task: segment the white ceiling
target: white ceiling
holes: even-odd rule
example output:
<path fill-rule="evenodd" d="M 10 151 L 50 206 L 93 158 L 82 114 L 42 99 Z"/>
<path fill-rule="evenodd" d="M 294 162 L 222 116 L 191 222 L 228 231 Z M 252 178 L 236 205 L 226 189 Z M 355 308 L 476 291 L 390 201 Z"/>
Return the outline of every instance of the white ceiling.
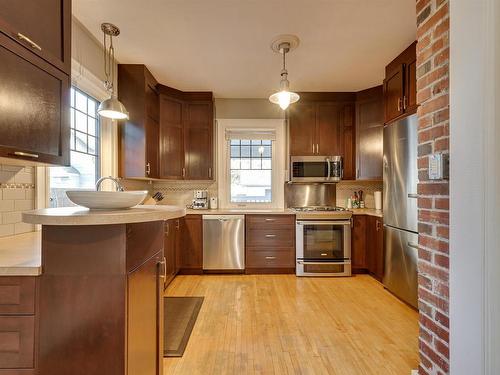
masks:
<path fill-rule="evenodd" d="M 101 41 L 100 25 L 103 21 L 118 25 L 122 33 L 115 40 L 116 57 L 122 63 L 144 63 L 161 83 L 183 90 L 200 90 L 213 91 L 218 98 L 265 98 L 279 87 L 281 56 L 271 52 L 270 41 L 279 34 L 295 34 L 302 40 L 299 48 L 286 56 L 292 90 L 301 91 L 356 91 L 382 83 L 385 65 L 413 41 L 416 34 L 415 0 L 141 0 L 73 0 L 73 14 Z"/>

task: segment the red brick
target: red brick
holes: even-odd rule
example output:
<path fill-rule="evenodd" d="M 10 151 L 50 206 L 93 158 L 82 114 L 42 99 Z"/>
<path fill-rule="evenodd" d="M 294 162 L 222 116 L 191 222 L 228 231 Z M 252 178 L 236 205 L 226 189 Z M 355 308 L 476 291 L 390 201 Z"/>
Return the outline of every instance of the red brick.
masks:
<path fill-rule="evenodd" d="M 449 60 L 449 48 L 447 48 L 437 54 L 434 58 L 434 66 L 436 67 L 448 62 Z"/>
<path fill-rule="evenodd" d="M 440 182 L 436 183 L 419 183 L 418 186 L 417 191 L 418 189 L 418 194 L 423 195 L 449 195 L 449 184 L 446 182 Z"/>
<path fill-rule="evenodd" d="M 435 284 L 434 290 L 436 294 L 442 297 L 449 298 L 449 286 L 447 283 L 443 283 L 439 282 Z"/>
<path fill-rule="evenodd" d="M 422 366 L 423 361 L 424 362 L 424 358 L 420 357 L 422 363 L 419 366 L 418 370 L 418 374 L 421 375 L 430 375 Z M 432 364 L 428 359 L 425 359 L 425 361 L 429 363 L 429 367 L 433 365 Z"/>
<path fill-rule="evenodd" d="M 435 208 L 438 209 L 449 210 L 449 198 L 436 198 L 434 202 L 435 202 Z"/>
<path fill-rule="evenodd" d="M 448 282 L 449 278 L 449 274 L 448 270 L 436 267 L 431 264 L 424 261 L 420 261 L 419 260 L 418 265 L 419 272 L 432 278 L 437 279 L 444 282 Z"/>
<path fill-rule="evenodd" d="M 440 37 L 443 33 L 445 33 L 449 32 L 450 22 L 449 17 L 448 17 L 445 19 L 435 28 L 433 33 L 432 34 L 432 38 L 436 38 Z"/>
<path fill-rule="evenodd" d="M 428 114 L 432 113 L 438 110 L 443 109 L 449 106 L 449 96 L 450 95 L 446 94 L 437 97 L 426 102 L 421 104 L 421 105 L 418 109 L 419 116 L 424 116 Z"/>
<path fill-rule="evenodd" d="M 446 135 L 446 127 L 443 125 L 438 125 L 418 132 L 418 140 L 419 144 L 423 143 L 442 137 Z"/>
<path fill-rule="evenodd" d="M 432 115 L 432 119 L 433 125 L 436 125 L 442 122 L 450 120 L 449 119 L 449 107 L 448 107 L 444 109 L 436 112 Z"/>
<path fill-rule="evenodd" d="M 441 340 L 437 339 L 435 339 L 434 342 L 434 346 L 437 352 L 444 356 L 445 358 L 449 358 L 449 349 L 448 345 L 444 344 Z"/>
<path fill-rule="evenodd" d="M 442 49 L 449 45 L 449 43 L 447 37 L 447 35 L 445 35 L 440 38 L 434 41 L 433 42 L 429 47 L 420 52 L 418 56 L 420 60 L 418 61 L 425 61 L 436 55 L 439 51 L 444 50 Z"/>
<path fill-rule="evenodd" d="M 436 233 L 438 237 L 448 239 L 449 237 L 449 227 L 445 226 L 437 226 L 436 231 Z"/>
<path fill-rule="evenodd" d="M 432 306 L 428 304 L 424 301 L 420 299 L 418 301 L 418 307 L 419 313 L 427 315 L 429 318 L 433 319 L 435 310 Z M 421 330 L 425 329 L 421 327 L 420 327 Z"/>
<path fill-rule="evenodd" d="M 449 268 L 449 260 L 448 256 L 439 254 L 434 254 L 434 261 L 433 263 L 438 266 L 445 268 Z"/>
<path fill-rule="evenodd" d="M 421 234 L 433 235 L 433 226 L 429 224 L 423 223 L 418 223 L 418 232 Z"/>
<path fill-rule="evenodd" d="M 427 169 L 428 167 L 428 156 L 422 156 L 424 157 L 419 157 L 417 161 L 417 165 L 418 169 Z"/>
<path fill-rule="evenodd" d="M 432 208 L 433 202 L 432 198 L 425 198 L 419 197 L 418 200 L 418 207 L 421 208 Z"/>
<path fill-rule="evenodd" d="M 449 79 L 450 78 L 446 77 L 436 83 L 432 86 L 432 95 L 438 95 L 442 93 L 450 91 L 449 90 Z"/>
<path fill-rule="evenodd" d="M 429 236 L 422 233 L 420 233 L 419 236 L 419 246 L 428 249 L 434 250 L 444 254 L 448 254 L 448 243 L 444 241 L 442 241 L 434 237 Z"/>
<path fill-rule="evenodd" d="M 418 259 L 425 260 L 429 262 L 433 261 L 432 260 L 432 253 L 426 249 L 420 248 L 418 250 Z"/>
<path fill-rule="evenodd" d="M 432 284 L 431 279 L 423 275 L 418 275 L 418 283 L 419 287 L 424 287 L 424 288 L 429 290 L 430 292 L 432 289 Z"/>
<path fill-rule="evenodd" d="M 431 35 L 427 35 L 427 36 L 419 40 L 416 46 L 416 51 L 418 55 L 422 50 L 423 50 L 429 46 L 430 46 L 432 40 Z"/>
<path fill-rule="evenodd" d="M 428 88 L 419 91 L 417 95 L 417 103 L 420 104 L 430 99 L 431 97 L 431 87 L 426 87 Z"/>
<path fill-rule="evenodd" d="M 430 0 L 417 0 L 416 5 L 416 14 L 419 14 L 430 2 Z"/>
<path fill-rule="evenodd" d="M 428 345 L 432 345 L 433 343 L 433 339 L 434 337 L 430 332 L 423 328 L 421 328 L 419 332 L 420 339 L 424 340 Z"/>
<path fill-rule="evenodd" d="M 449 67 L 448 65 L 445 65 L 438 67 L 431 71 L 427 74 L 422 77 L 417 78 L 417 92 L 428 86 L 433 83 L 443 78 L 448 76 L 449 72 Z M 417 58 L 418 64 L 420 64 L 420 61 L 418 55 Z"/>
<path fill-rule="evenodd" d="M 424 342 L 420 340 L 419 345 L 420 350 L 424 353 L 430 358 L 434 365 L 438 366 L 438 367 L 446 373 L 450 372 L 449 371 L 449 366 L 448 361 L 443 358 Z"/>
<path fill-rule="evenodd" d="M 448 151 L 449 149 L 449 139 L 448 137 L 444 137 L 435 141 L 434 146 L 434 150 L 435 152 L 444 151 Z"/>
<path fill-rule="evenodd" d="M 442 7 L 436 12 L 417 28 L 417 39 L 421 39 L 424 35 L 426 33 L 429 31 L 441 22 L 447 17 L 449 13 L 448 4 L 446 4 Z"/>
<path fill-rule="evenodd" d="M 435 334 L 445 342 L 449 342 L 449 331 L 444 328 L 437 325 L 430 319 L 424 315 L 419 318 L 421 324 L 429 330 Z"/>
<path fill-rule="evenodd" d="M 419 117 L 418 122 L 418 128 L 419 130 L 424 129 L 432 125 L 433 121 L 433 116 L 428 116 L 426 117 Z"/>
<path fill-rule="evenodd" d="M 436 310 L 435 315 L 435 320 L 438 322 L 443 326 L 448 328 L 449 326 L 449 317 L 445 315 L 439 311 Z"/>

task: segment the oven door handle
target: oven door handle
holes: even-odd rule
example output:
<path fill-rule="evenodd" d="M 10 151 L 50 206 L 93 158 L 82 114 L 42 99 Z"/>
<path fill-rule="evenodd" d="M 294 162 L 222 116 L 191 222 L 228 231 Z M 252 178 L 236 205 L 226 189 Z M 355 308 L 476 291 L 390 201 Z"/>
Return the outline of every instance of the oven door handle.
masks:
<path fill-rule="evenodd" d="M 298 259 L 297 264 L 304 265 L 334 265 L 345 264 L 343 265 L 351 264 L 351 261 L 333 262 L 323 262 L 305 261 L 299 260 Z"/>
<path fill-rule="evenodd" d="M 348 225 L 350 226 L 351 225 L 351 221 L 349 220 L 333 220 L 329 221 L 297 221 L 297 225 Z"/>

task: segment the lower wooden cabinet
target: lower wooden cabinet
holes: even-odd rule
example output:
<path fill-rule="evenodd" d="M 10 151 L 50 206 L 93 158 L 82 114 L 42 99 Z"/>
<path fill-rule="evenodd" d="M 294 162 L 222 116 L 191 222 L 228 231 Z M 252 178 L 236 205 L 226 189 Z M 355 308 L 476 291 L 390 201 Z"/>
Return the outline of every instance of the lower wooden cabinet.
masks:
<path fill-rule="evenodd" d="M 383 219 L 375 216 L 355 215 L 353 217 L 352 240 L 352 267 L 354 273 L 370 273 L 377 279 L 381 281 L 383 277 L 384 267 Z"/>
<path fill-rule="evenodd" d="M 246 215 L 246 273 L 295 273 L 295 219 L 294 215 Z"/>
<path fill-rule="evenodd" d="M 36 326 L 38 317 L 36 313 L 36 288 L 37 278 L 29 276 L 0 276 L 0 374 L 18 374 L 22 372 L 24 374 L 34 374 L 36 371 L 36 355 L 37 351 L 35 347 L 36 337 Z"/>
<path fill-rule="evenodd" d="M 189 274 L 197 274 L 202 273 L 203 261 L 203 230 L 202 215 L 186 215 L 182 223 L 181 237 L 180 254 L 178 258 L 180 263 L 179 270 L 180 273 Z"/>

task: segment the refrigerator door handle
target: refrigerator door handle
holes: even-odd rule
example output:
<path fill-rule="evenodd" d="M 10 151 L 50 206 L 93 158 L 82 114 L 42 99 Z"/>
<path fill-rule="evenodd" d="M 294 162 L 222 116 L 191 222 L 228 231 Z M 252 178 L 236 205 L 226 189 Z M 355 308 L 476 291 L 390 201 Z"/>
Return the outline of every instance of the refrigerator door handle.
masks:
<path fill-rule="evenodd" d="M 418 199 L 418 194 L 409 193 L 408 196 L 408 198 L 411 198 Z"/>
<path fill-rule="evenodd" d="M 411 242 L 407 242 L 407 246 L 411 248 L 413 248 L 418 250 L 419 248 L 418 244 L 415 244 Z"/>

